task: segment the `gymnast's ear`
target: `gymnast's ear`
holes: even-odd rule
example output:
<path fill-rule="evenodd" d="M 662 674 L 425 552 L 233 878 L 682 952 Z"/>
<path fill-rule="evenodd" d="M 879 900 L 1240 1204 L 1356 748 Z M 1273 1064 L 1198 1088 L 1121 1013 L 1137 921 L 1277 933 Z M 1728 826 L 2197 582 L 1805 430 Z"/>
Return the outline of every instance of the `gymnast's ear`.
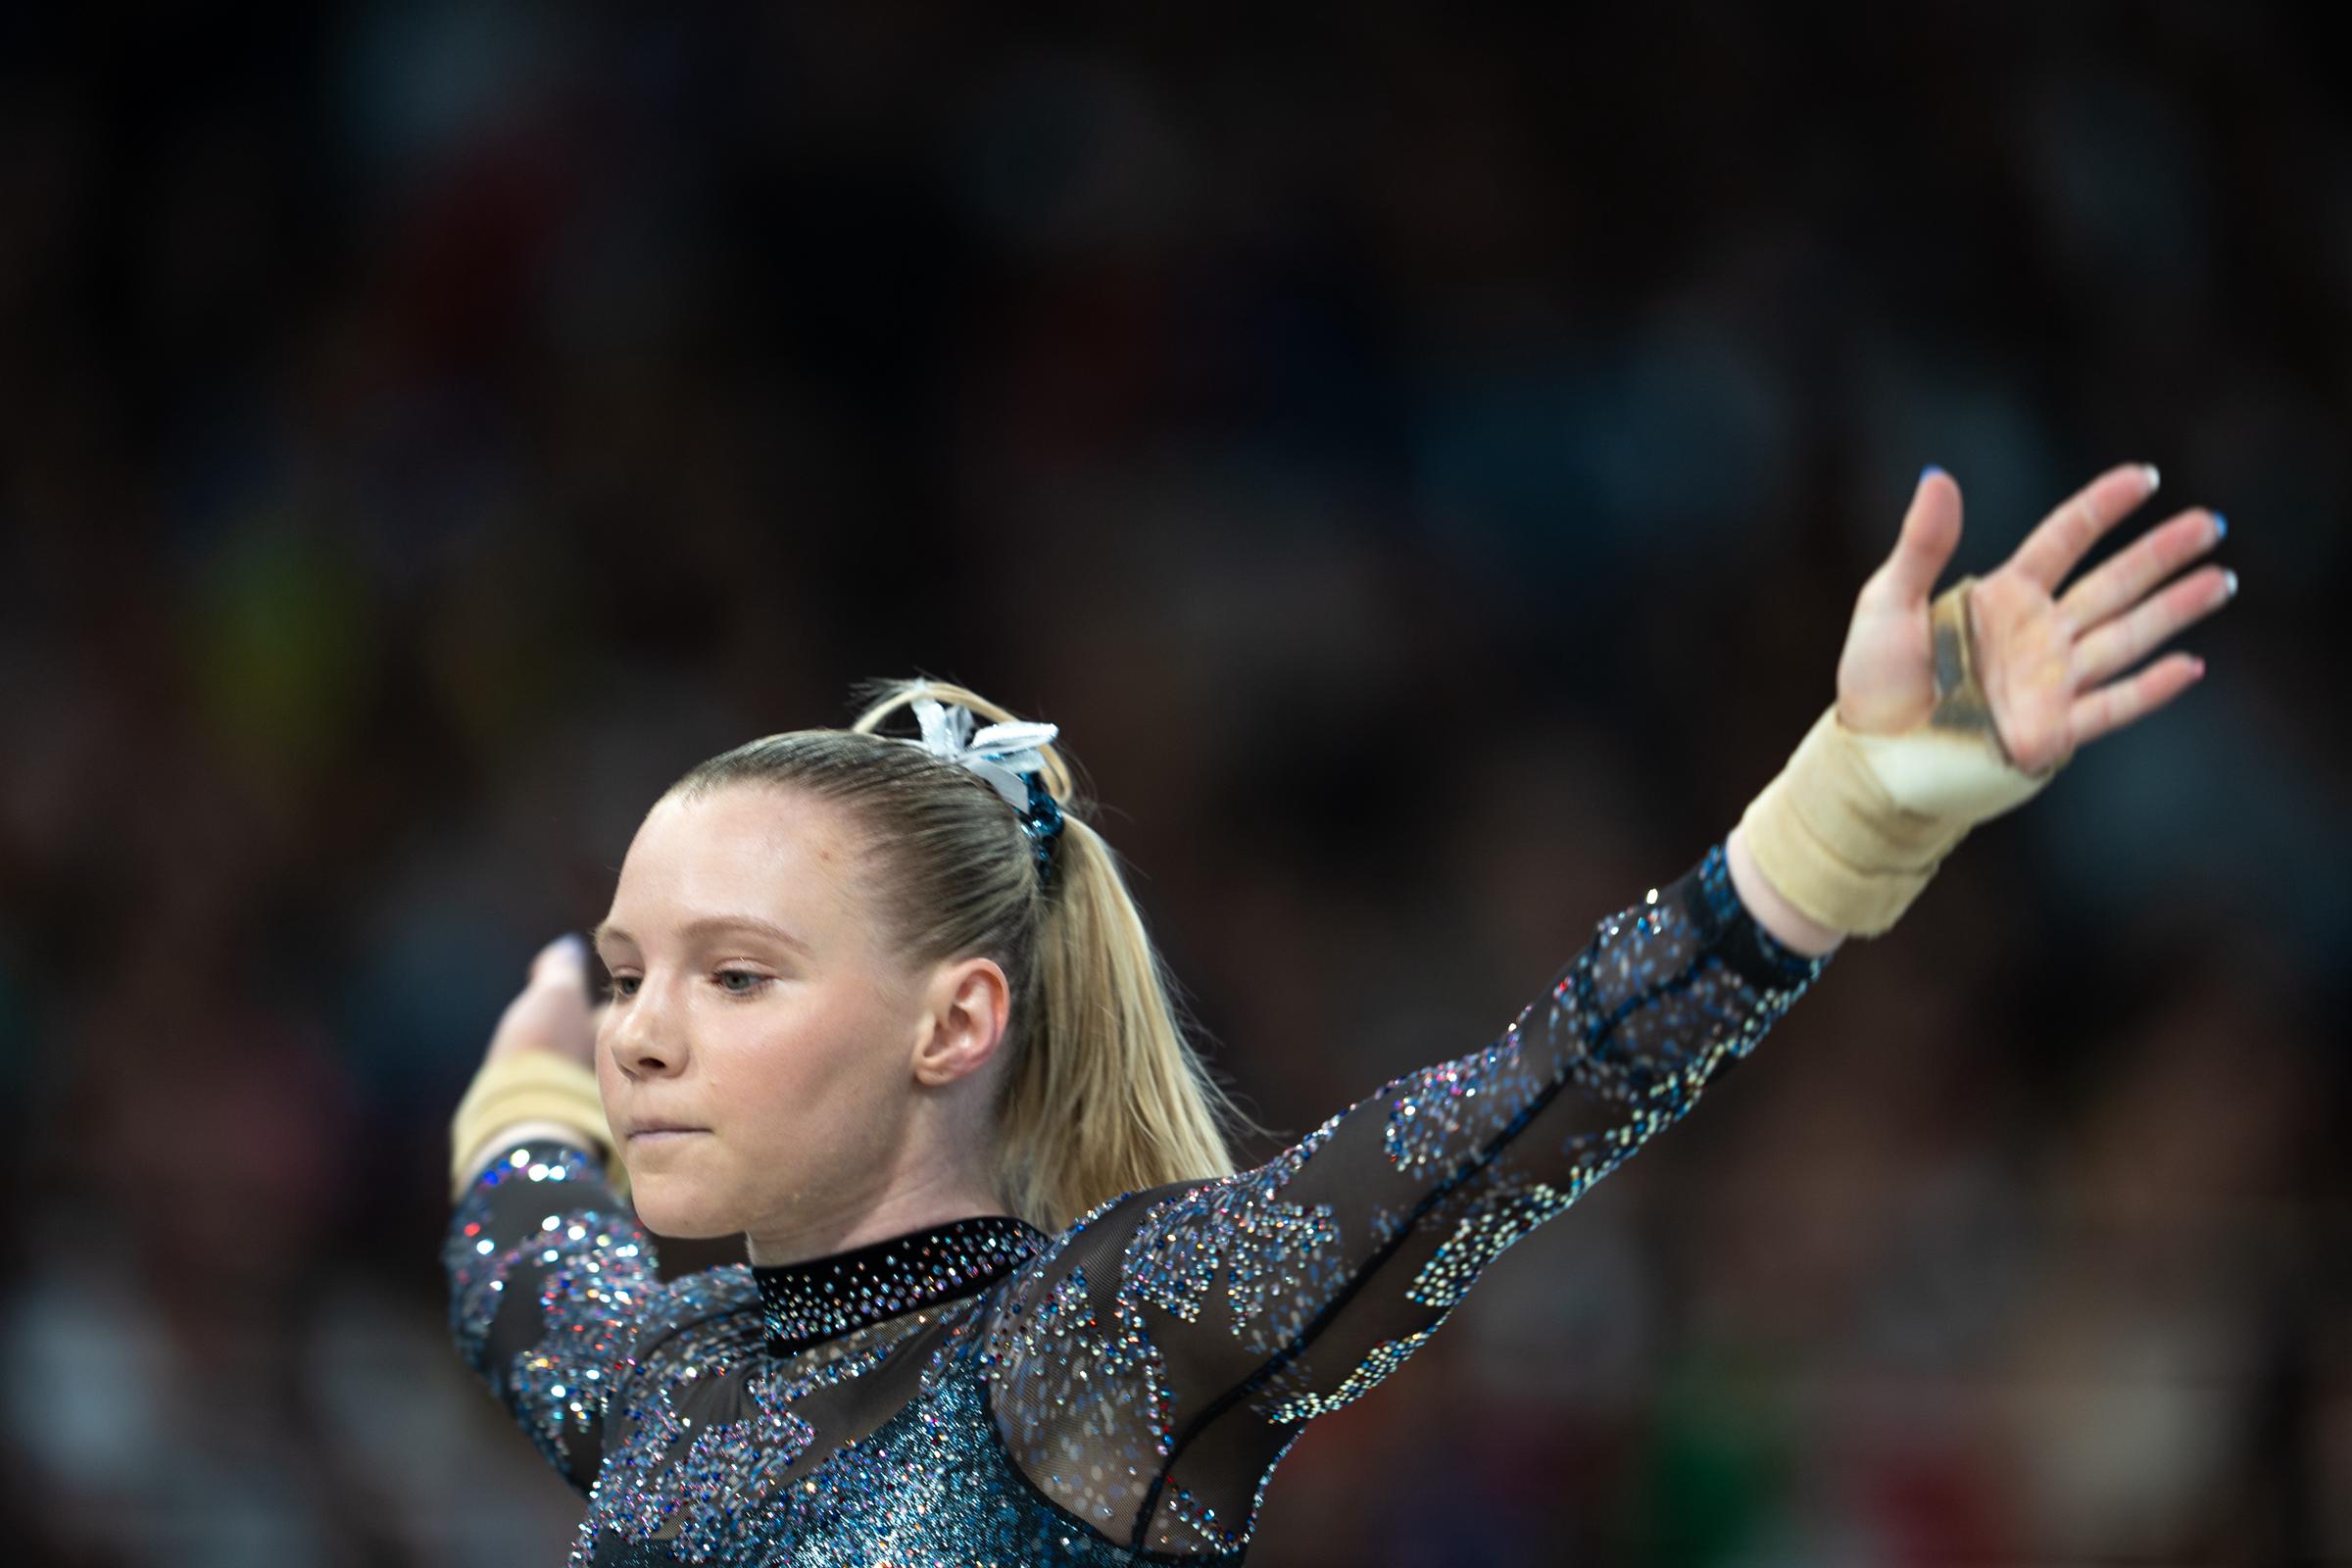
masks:
<path fill-rule="evenodd" d="M 1005 1038 L 1010 1016 L 1010 990 L 1001 965 L 982 956 L 943 961 L 934 967 L 923 988 L 923 1009 L 916 1025 L 916 1044 L 911 1065 L 916 1082 L 932 1087 L 943 1087 L 983 1069 L 997 1054 Z"/>

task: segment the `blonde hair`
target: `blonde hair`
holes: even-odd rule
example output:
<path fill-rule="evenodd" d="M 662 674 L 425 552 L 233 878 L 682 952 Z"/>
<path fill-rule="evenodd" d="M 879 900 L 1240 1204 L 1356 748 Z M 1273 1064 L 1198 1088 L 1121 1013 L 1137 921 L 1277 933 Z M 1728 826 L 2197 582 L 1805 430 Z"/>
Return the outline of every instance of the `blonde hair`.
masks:
<path fill-rule="evenodd" d="M 875 733 L 887 718 L 923 697 L 967 708 L 984 722 L 1013 720 L 1015 715 L 959 685 L 928 679 L 879 683 L 872 702 L 850 728 L 792 731 L 750 742 L 697 765 L 668 792 L 688 796 L 742 782 L 801 790 L 843 807 L 863 830 L 880 873 L 869 882 L 875 908 L 905 953 L 917 963 L 982 955 L 1005 972 L 1012 1003 L 995 1104 L 998 1193 L 1012 1213 L 1055 1233 L 1107 1199 L 1142 1188 L 1234 1173 L 1226 1124 L 1255 1130 L 1185 1039 L 1167 976 L 1109 847 L 1077 812 L 1072 768 L 1056 747 L 1043 747 L 1044 781 L 1064 812 L 1049 886 L 1017 815 L 983 778 L 919 747 Z"/>

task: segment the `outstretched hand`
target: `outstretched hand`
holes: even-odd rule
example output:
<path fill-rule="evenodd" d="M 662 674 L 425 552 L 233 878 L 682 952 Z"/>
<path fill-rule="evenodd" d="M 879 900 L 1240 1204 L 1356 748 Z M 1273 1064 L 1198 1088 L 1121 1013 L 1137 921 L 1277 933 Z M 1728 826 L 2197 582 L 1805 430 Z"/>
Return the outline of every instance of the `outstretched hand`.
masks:
<path fill-rule="evenodd" d="M 2129 464 L 2104 472 L 2043 519 L 2008 561 L 1970 589 L 1978 674 L 2002 742 L 2016 767 L 2031 774 L 2067 760 L 2076 749 L 2158 710 L 2202 676 L 2203 661 L 2177 651 L 2129 675 L 2120 674 L 2180 630 L 2220 609 L 2235 592 L 2234 574 L 2213 565 L 2171 581 L 2175 572 L 2218 544 L 2226 527 L 2220 515 L 2204 508 L 2187 509 L 2151 529 L 2061 593 L 2059 586 L 2100 536 L 2155 493 L 2155 469 Z M 1860 733 L 1898 733 L 1924 721 L 1936 704 L 1930 604 L 1960 538 L 1962 507 L 1957 481 L 1933 467 L 1922 476 L 1893 552 L 1861 588 L 1837 674 L 1839 722 Z"/>

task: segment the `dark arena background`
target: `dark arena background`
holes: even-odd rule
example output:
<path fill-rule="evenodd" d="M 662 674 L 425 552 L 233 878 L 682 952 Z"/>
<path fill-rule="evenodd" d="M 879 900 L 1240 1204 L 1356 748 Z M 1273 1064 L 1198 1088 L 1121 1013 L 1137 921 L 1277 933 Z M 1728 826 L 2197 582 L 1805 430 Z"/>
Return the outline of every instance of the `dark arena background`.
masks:
<path fill-rule="evenodd" d="M 1829 700 L 1847 614 L 1930 462 L 1963 486 L 1962 570 L 1989 570 L 2046 511 L 2113 462 L 2160 464 L 2164 492 L 2112 545 L 2184 505 L 2224 511 L 2239 604 L 2182 639 L 2212 672 L 2162 714 L 2085 753 L 2040 801 L 1975 833 L 1897 931 L 1858 945 L 1699 1110 L 1499 1265 L 1427 1352 L 1297 1447 L 1266 1500 L 1253 1565 L 2352 1563 L 2352 1277 L 2345 1096 L 2352 835 L 2345 621 L 2352 578 L 2352 11 L 2241 4 L 612 7 L 437 2 L 233 15 L 197 6 L 17 8 L 0 25 L 0 1007 L 7 1179 L 5 1559 L 80 1566 L 556 1564 L 581 1508 L 451 1352 L 438 1258 L 449 1114 L 538 944 L 600 918 L 638 814 L 688 764 L 757 733 L 848 721 L 855 681 L 929 670 L 1063 726 L 1221 1073 L 1285 1140 L 1401 1071 L 1478 1048 L 1591 932 L 1725 833 Z"/>

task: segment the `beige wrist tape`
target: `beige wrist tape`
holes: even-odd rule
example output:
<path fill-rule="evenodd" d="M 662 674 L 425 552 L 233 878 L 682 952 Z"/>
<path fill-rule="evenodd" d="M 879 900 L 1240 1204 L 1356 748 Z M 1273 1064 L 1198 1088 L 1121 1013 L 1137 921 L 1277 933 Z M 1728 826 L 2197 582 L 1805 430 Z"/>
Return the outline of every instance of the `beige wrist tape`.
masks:
<path fill-rule="evenodd" d="M 524 1051 L 485 1063 L 461 1101 L 451 1123 L 451 1176 L 454 1201 L 469 1187 L 468 1168 L 483 1152 L 483 1144 L 505 1127 L 527 1121 L 551 1120 L 579 1129 L 604 1153 L 608 1179 L 617 1193 L 626 1193 L 626 1172 L 614 1152 L 614 1142 L 604 1114 L 595 1073 L 587 1066 L 544 1051 Z"/>
<path fill-rule="evenodd" d="M 1752 802 L 1740 820 L 1743 838 L 1763 875 L 1789 904 L 1821 925 L 1842 932 L 1875 937 L 1891 927 L 1970 829 L 2029 800 L 2072 759 L 2066 757 L 2038 775 L 2016 768 L 2001 742 L 1979 679 L 1966 595 L 1975 578 L 1966 576 L 1935 601 L 1931 611 L 1936 703 L 1929 717 L 1915 729 L 1892 735 L 1861 734 L 1845 728 L 1833 706 L 1818 719 L 1779 774 Z"/>

